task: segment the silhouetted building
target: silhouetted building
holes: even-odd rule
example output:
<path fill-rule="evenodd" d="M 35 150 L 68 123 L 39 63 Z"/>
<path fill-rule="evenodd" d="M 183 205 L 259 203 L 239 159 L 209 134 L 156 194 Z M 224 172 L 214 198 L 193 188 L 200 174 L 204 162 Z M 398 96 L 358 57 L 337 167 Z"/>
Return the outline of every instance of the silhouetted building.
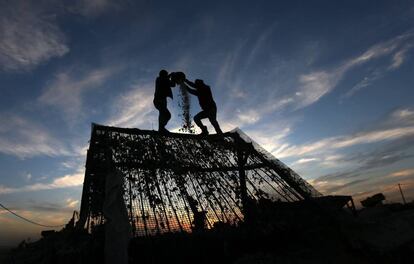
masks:
<path fill-rule="evenodd" d="M 385 196 L 381 193 L 378 193 L 361 201 L 361 204 L 365 207 L 372 207 L 376 206 L 380 204 L 382 204 L 383 200 L 385 200 Z"/>

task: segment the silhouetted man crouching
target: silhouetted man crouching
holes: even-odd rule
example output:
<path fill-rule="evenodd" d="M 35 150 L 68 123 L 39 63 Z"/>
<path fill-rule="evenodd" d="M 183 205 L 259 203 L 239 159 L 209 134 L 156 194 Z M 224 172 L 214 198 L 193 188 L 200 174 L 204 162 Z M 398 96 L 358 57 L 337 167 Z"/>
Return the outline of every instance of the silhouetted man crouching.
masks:
<path fill-rule="evenodd" d="M 186 87 L 189 93 L 197 96 L 199 101 L 200 106 L 202 110 L 201 112 L 194 116 L 194 120 L 197 125 L 202 131 L 201 135 L 207 135 L 208 133 L 207 127 L 202 124 L 201 120 L 207 118 L 208 118 L 213 126 L 217 134 L 222 134 L 222 131 L 217 121 L 217 107 L 212 95 L 211 89 L 208 85 L 204 84 L 203 80 L 196 79 L 194 83 L 186 79 L 185 78 L 185 83 L 196 89 L 192 89 L 187 86 Z"/>

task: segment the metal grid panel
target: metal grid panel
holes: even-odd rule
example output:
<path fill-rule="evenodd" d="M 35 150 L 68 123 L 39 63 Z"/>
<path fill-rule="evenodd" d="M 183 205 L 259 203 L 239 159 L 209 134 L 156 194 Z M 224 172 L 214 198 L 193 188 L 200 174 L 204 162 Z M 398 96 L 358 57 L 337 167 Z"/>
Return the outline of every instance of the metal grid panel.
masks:
<path fill-rule="evenodd" d="M 262 199 L 286 201 L 295 201 L 311 197 L 317 191 L 295 174 L 282 163 L 276 163 L 258 149 L 237 131 L 218 136 L 213 135 L 205 137 L 186 134 L 174 134 L 162 135 L 157 132 L 134 129 L 127 129 L 93 125 L 90 146 L 88 153 L 81 209 L 81 224 L 87 220 L 104 221 L 102 213 L 105 181 L 108 170 L 115 169 L 124 177 L 124 198 L 134 236 L 146 236 L 169 232 L 190 232 L 200 227 L 200 223 L 208 229 L 220 222 L 236 225 L 245 219 L 247 211 L 247 204 L 256 202 Z"/>

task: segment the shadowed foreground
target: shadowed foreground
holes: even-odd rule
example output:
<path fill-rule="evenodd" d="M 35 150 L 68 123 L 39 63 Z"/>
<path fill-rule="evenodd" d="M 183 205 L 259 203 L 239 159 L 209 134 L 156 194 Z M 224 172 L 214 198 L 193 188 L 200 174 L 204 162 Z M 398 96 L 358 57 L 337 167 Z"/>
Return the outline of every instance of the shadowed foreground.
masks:
<path fill-rule="evenodd" d="M 414 204 L 400 205 L 381 205 L 363 209 L 356 214 L 351 196 L 323 196 L 290 168 L 261 148 L 239 129 L 219 135 L 203 136 L 183 134 L 162 134 L 152 131 L 101 126 L 93 124 L 87 159 L 80 214 L 74 214 L 72 219 L 61 232 L 43 231 L 41 240 L 28 244 L 24 242 L 8 256 L 9 263 L 165 263 L 169 262 L 178 263 L 409 263 L 414 254 Z"/>
<path fill-rule="evenodd" d="M 131 240 L 129 246 L 129 263 L 299 263 L 411 263 L 414 253 L 414 204 L 400 205 L 384 205 L 358 211 L 359 216 L 355 217 L 347 210 L 322 208 L 306 202 L 301 202 L 294 204 L 265 204 L 267 213 L 258 215 L 253 225 L 236 227 L 225 225 L 216 225 L 213 229 L 191 233 L 171 233 L 148 237 L 137 237 Z M 34 243 L 23 245 L 13 250 L 4 263 L 104 263 L 104 241 L 105 237 L 104 226 L 100 226 L 90 234 L 66 228 L 60 232 L 52 234 Z"/>

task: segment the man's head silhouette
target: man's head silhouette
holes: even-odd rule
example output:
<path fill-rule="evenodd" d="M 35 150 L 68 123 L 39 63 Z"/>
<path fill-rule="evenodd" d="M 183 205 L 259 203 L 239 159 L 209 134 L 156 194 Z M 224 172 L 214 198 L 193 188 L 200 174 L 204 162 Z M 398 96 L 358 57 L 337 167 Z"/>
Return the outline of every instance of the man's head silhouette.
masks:
<path fill-rule="evenodd" d="M 163 69 L 163 70 L 160 71 L 159 74 L 160 77 L 168 77 L 168 72 L 167 71 Z"/>
<path fill-rule="evenodd" d="M 200 88 L 204 86 L 204 84 L 203 80 L 199 79 L 196 79 L 194 83 L 197 88 Z"/>

